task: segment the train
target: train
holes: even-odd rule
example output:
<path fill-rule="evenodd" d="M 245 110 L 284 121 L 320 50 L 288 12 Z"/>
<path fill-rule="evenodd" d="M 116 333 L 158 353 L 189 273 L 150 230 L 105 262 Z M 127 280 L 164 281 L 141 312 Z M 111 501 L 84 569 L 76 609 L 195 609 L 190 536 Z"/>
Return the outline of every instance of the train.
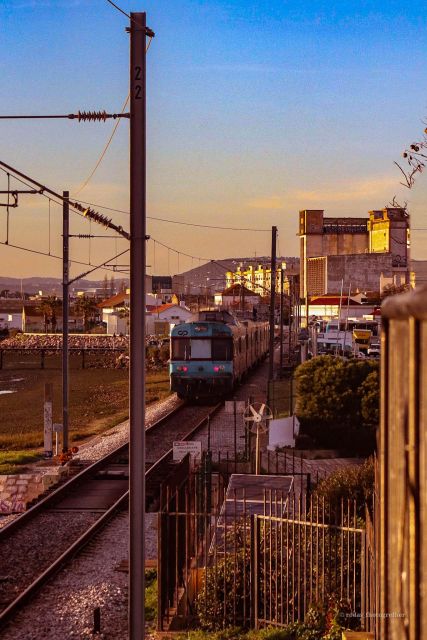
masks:
<path fill-rule="evenodd" d="M 172 392 L 176 392 L 180 399 L 193 400 L 224 398 L 231 395 L 236 385 L 250 369 L 266 357 L 269 349 L 269 323 L 250 320 L 239 320 L 226 310 L 215 310 L 213 311 L 201 311 L 186 322 L 172 327 L 170 337 L 170 387 Z"/>

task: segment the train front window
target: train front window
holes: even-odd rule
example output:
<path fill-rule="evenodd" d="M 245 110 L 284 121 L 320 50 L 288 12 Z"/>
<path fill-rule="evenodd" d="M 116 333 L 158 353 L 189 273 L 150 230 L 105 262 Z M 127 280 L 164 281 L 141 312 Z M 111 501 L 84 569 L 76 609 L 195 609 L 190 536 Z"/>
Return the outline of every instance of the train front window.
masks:
<path fill-rule="evenodd" d="M 211 339 L 198 339 L 196 340 L 191 340 L 191 359 L 202 359 L 211 360 Z"/>
<path fill-rule="evenodd" d="M 189 360 L 191 356 L 190 345 L 190 338 L 172 338 L 172 360 Z"/>
<path fill-rule="evenodd" d="M 212 341 L 212 361 L 227 361 L 232 360 L 232 339 L 216 339 Z"/>

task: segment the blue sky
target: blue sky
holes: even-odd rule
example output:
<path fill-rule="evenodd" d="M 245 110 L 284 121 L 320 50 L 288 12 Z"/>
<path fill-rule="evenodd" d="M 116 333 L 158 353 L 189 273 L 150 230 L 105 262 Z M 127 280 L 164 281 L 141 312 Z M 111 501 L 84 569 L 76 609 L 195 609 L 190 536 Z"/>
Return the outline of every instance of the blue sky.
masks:
<path fill-rule="evenodd" d="M 395 194 L 400 201 L 408 200 L 414 228 L 427 227 L 426 212 L 427 176 L 420 176 L 411 193 L 399 185 L 400 177 L 394 164 L 407 144 L 419 138 L 427 112 L 427 19 L 421 3 L 328 0 L 294 1 L 186 0 L 137 2 L 117 0 L 125 12 L 146 10 L 148 23 L 157 34 L 148 53 L 148 214 L 159 217 L 235 227 L 279 228 L 279 249 L 283 255 L 297 255 L 297 210 L 304 208 L 322 208 L 330 215 L 362 215 L 389 202 Z M 80 109 L 120 110 L 128 92 L 128 50 L 127 19 L 103 0 L 0 0 L 0 69 L 2 80 L 1 113 L 66 113 Z M 0 159 L 56 189 L 75 192 L 90 173 L 114 124 L 79 124 L 69 121 L 4 121 L 0 123 L 2 145 Z M 149 234 L 168 245 L 195 256 L 218 258 L 269 253 L 270 233 L 207 231 L 149 220 Z M 128 125 L 123 121 L 99 170 L 78 197 L 89 201 L 121 209 L 128 209 Z M 11 242 L 43 250 L 47 247 L 47 202 L 27 195 L 11 216 Z M 60 263 L 0 246 L 1 275 L 60 275 Z M 89 242 L 75 240 L 72 245 L 72 256 L 81 260 L 103 260 L 126 246 L 122 241 L 104 240 Z M 178 270 L 177 256 L 149 243 L 149 261 L 156 273 Z M 52 205 L 51 249 L 61 250 L 59 209 Z M 425 231 L 413 231 L 413 257 L 424 258 Z M 4 208 L 0 208 L 0 240 L 5 239 Z M 180 257 L 179 270 L 186 269 L 199 263 Z M 85 224 L 73 219 L 73 231 L 88 232 Z M 111 214 L 126 228 L 130 220 L 125 214 Z"/>

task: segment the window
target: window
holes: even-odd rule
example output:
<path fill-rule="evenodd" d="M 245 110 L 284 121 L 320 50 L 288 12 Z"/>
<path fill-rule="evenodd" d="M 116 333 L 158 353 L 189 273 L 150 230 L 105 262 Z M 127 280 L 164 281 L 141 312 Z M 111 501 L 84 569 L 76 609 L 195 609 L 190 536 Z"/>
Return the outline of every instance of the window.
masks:
<path fill-rule="evenodd" d="M 191 356 L 190 345 L 190 338 L 172 338 L 172 360 L 189 360 Z"/>
<path fill-rule="evenodd" d="M 232 360 L 232 339 L 213 339 L 212 342 L 212 360 L 217 361 Z"/>
<path fill-rule="evenodd" d="M 211 339 L 198 339 L 196 340 L 191 340 L 191 359 L 211 359 Z"/>

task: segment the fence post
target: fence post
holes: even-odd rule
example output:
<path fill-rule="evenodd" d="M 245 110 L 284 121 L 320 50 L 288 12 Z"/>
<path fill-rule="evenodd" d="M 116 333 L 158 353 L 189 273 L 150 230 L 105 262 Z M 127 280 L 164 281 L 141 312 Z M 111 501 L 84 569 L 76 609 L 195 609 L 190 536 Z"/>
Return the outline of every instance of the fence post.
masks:
<path fill-rule="evenodd" d="M 159 509 L 157 516 L 157 529 L 158 527 L 157 536 L 158 549 L 157 558 L 157 582 L 158 586 L 157 601 L 157 631 L 163 631 L 163 588 L 162 571 L 163 567 L 162 548 L 162 513 Z"/>
<path fill-rule="evenodd" d="M 366 589 L 365 591 L 366 583 L 366 575 L 365 571 L 367 567 L 366 562 L 366 527 L 361 536 L 361 626 L 363 630 L 367 630 L 366 619 Z"/>
<path fill-rule="evenodd" d="M 251 543 L 250 558 L 250 578 L 251 600 L 251 627 L 257 630 L 258 626 L 258 561 L 259 541 L 258 520 L 257 516 L 252 514 L 251 517 L 251 527 L 250 532 L 251 536 L 250 545 Z"/>

